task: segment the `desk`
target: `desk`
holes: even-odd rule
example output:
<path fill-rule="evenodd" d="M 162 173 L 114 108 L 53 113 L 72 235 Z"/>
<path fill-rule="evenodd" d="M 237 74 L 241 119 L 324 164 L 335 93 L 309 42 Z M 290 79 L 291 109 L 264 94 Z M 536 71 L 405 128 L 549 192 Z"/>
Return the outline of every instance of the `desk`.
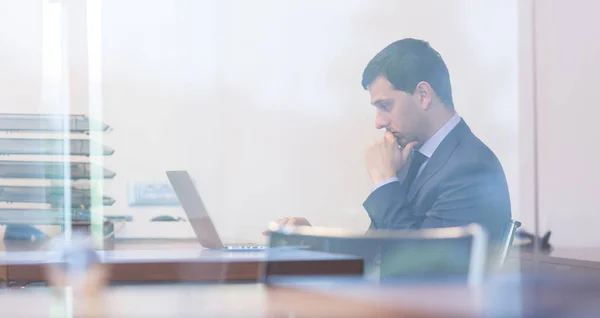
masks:
<path fill-rule="evenodd" d="M 368 304 L 372 306 L 384 308 L 392 312 L 413 317 L 541 317 L 547 318 L 558 317 L 598 317 L 600 313 L 600 303 L 597 298 L 600 293 L 600 277 L 568 274 L 559 276 L 545 275 L 498 275 L 488 278 L 483 285 L 475 287 L 449 283 L 427 284 L 416 284 L 412 282 L 399 283 L 395 285 L 378 285 L 366 283 L 338 284 L 321 280 L 323 283 L 315 283 L 315 279 L 303 279 L 291 281 L 287 284 L 282 284 L 279 288 L 287 288 L 293 291 L 302 291 L 316 298 L 320 297 L 349 303 Z"/>
<path fill-rule="evenodd" d="M 506 267 L 514 269 L 518 269 L 524 272 L 540 271 L 554 273 L 578 273 L 592 275 L 600 275 L 600 248 L 558 248 L 551 251 L 550 253 L 534 255 L 532 251 L 520 251 L 517 249 L 511 251 L 507 260 Z"/>
<path fill-rule="evenodd" d="M 281 317 L 399 317 L 393 311 L 363 302 L 348 301 L 344 299 L 324 297 L 307 292 L 290 289 L 269 288 L 259 284 L 244 284 L 240 285 L 207 285 L 201 286 L 179 285 L 147 286 L 122 286 L 112 287 L 91 306 L 78 299 L 73 301 L 75 317 L 92 317 L 91 313 L 86 316 L 85 311 L 93 307 L 97 310 L 95 314 L 100 317 Z M 8 289 L 0 292 L 0 305 L 3 309 L 2 313 L 8 317 L 65 317 L 57 313 L 63 308 L 64 300 L 55 296 L 47 288 L 33 288 L 28 290 Z"/>
<path fill-rule="evenodd" d="M 600 289 L 600 284 L 579 279 L 554 281 L 542 278 L 536 281 L 517 276 L 499 278 L 479 288 L 470 289 L 462 285 L 411 285 L 379 286 L 366 283 L 346 284 L 316 283 L 310 280 L 292 285 L 269 286 L 258 284 L 201 285 L 119 286 L 108 288 L 101 297 L 91 297 L 97 302 L 93 307 L 80 299 L 72 298 L 75 314 L 84 309 L 95 308 L 102 311 L 102 317 L 483 317 L 597 317 L 600 307 L 596 299 Z M 65 302 L 55 296 L 46 288 L 21 289 L 6 289 L 0 292 L 0 303 L 4 315 L 12 317 L 48 317 L 58 309 Z"/>
<path fill-rule="evenodd" d="M 298 275 L 363 275 L 363 261 L 357 257 L 310 251 L 288 250 L 275 253 L 271 251 L 233 252 L 204 249 L 197 243 L 176 243 L 162 242 L 146 242 L 142 244 L 134 244 L 130 242 L 116 242 L 107 249 L 99 252 L 102 262 L 109 265 L 109 280 L 113 282 L 159 282 L 204 281 L 216 282 L 233 281 L 260 281 L 268 263 L 269 274 Z M 58 253 L 37 251 L 13 251 L 0 253 L 0 264 L 6 267 L 8 281 L 22 284 L 45 281 L 43 268 L 58 258 Z"/>

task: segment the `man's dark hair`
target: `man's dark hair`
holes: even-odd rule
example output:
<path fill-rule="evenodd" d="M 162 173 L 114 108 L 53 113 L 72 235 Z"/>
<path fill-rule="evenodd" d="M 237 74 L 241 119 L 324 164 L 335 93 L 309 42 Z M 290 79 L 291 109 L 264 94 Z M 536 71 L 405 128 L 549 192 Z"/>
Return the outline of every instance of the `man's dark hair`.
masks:
<path fill-rule="evenodd" d="M 422 81 L 428 83 L 433 89 L 438 97 L 447 107 L 454 108 L 449 72 L 440 54 L 430 46 L 428 42 L 416 39 L 406 38 L 392 43 L 377 54 L 368 64 L 363 72 L 362 85 L 365 90 L 378 76 L 383 76 L 393 85 L 396 90 L 400 90 L 413 95 L 418 83 Z"/>

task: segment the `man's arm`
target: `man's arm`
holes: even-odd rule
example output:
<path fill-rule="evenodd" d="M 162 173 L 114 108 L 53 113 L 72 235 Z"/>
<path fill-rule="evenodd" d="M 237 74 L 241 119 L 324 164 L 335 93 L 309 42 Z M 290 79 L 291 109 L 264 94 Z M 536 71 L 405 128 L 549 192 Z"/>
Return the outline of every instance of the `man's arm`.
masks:
<path fill-rule="evenodd" d="M 414 219 L 410 207 L 406 201 L 406 195 L 407 191 L 405 186 L 398 181 L 393 181 L 376 188 L 369 196 L 363 204 L 370 218 L 372 228 L 377 229 L 408 229 L 413 223 L 410 218 Z"/>
<path fill-rule="evenodd" d="M 427 212 L 420 228 L 433 228 L 466 225 L 470 223 L 478 223 L 486 227 L 493 232 L 501 230 L 511 218 L 511 208 L 508 188 L 504 174 L 500 165 L 494 166 L 477 164 L 457 170 L 456 174 L 448 178 L 443 187 L 439 197 L 435 202 L 431 210 Z"/>
<path fill-rule="evenodd" d="M 383 186 L 387 184 L 395 181 L 399 181 L 398 177 L 392 177 L 388 179 L 386 179 L 377 183 L 373 186 L 372 191 L 374 191 Z"/>
<path fill-rule="evenodd" d="M 407 191 L 404 185 L 398 182 L 392 182 L 384 185 L 373 191 L 364 204 L 375 229 L 383 229 L 435 228 L 464 225 L 475 222 L 487 226 L 494 226 L 499 223 L 506 222 L 510 217 L 510 201 L 504 175 L 500 167 L 477 163 L 470 165 L 465 164 L 461 167 L 457 167 L 438 187 L 435 191 L 439 193 L 431 209 L 423 214 L 415 215 L 410 204 L 405 200 Z"/>

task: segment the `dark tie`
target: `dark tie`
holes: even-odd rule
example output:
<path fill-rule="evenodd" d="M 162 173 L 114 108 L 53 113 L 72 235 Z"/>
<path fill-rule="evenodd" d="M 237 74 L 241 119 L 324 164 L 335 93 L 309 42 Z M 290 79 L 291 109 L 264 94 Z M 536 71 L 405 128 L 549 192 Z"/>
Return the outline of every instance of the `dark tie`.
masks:
<path fill-rule="evenodd" d="M 405 180 L 404 178 L 404 183 L 406 186 L 406 190 L 410 189 L 411 186 L 414 181 L 421 166 L 426 161 L 427 157 L 418 151 L 413 150 L 411 156 L 409 164 L 410 165 Z"/>

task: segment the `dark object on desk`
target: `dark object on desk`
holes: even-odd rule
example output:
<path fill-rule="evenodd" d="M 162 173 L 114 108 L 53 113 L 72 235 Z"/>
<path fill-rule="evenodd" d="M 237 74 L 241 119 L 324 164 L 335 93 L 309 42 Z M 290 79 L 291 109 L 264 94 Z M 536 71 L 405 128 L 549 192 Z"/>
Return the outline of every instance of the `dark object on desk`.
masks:
<path fill-rule="evenodd" d="M 523 230 L 517 231 L 516 235 L 516 239 L 514 242 L 514 246 L 518 247 L 522 250 L 533 250 L 535 246 L 536 238 L 535 234 L 530 233 Z M 547 231 L 544 236 L 538 238 L 537 242 L 539 250 L 545 253 L 549 253 L 553 249 L 549 241 L 551 235 L 551 231 Z"/>
<path fill-rule="evenodd" d="M 167 215 L 160 215 L 162 216 L 158 216 L 151 219 L 151 221 L 156 222 L 163 222 L 167 221 L 168 222 L 181 221 L 185 221 L 183 218 L 179 217 L 175 217 Z"/>
<path fill-rule="evenodd" d="M 41 231 L 33 226 L 25 224 L 7 224 L 6 229 L 3 240 L 6 241 L 10 240 L 27 241 L 33 242 L 46 240 L 48 238 L 46 234 Z"/>
<path fill-rule="evenodd" d="M 17 242 L 18 244 L 25 243 L 38 243 L 46 241 L 49 237 L 43 232 L 32 225 L 17 222 L 13 223 L 6 222 L 6 228 L 3 239 L 5 245 L 10 244 L 9 242 Z M 71 224 L 73 232 L 81 233 L 88 236 L 91 232 L 91 221 L 72 221 Z M 114 223 L 110 220 L 105 219 L 103 223 L 103 235 L 105 239 L 114 237 L 115 229 Z"/>

